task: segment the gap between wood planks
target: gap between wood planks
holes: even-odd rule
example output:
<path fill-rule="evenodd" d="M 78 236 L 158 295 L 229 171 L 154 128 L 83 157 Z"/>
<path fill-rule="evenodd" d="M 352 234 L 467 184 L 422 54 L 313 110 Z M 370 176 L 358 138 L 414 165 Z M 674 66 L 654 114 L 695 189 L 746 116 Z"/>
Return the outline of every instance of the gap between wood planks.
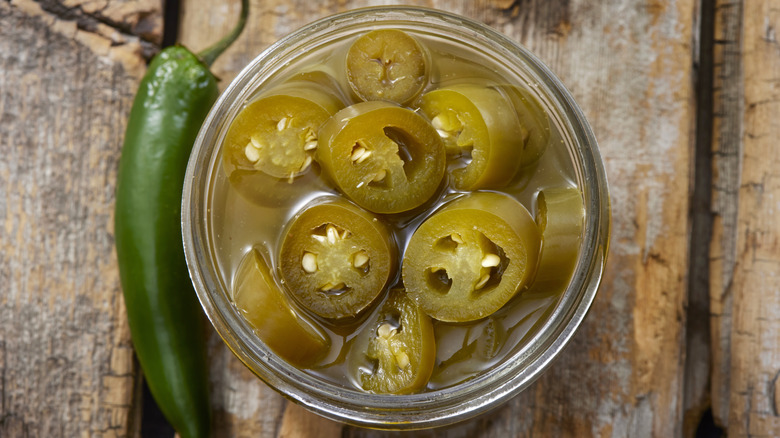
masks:
<path fill-rule="evenodd" d="M 694 55 L 695 125 L 693 159 L 693 188 L 689 205 L 690 229 L 686 319 L 685 328 L 685 350 L 683 370 L 683 436 L 688 437 L 722 437 L 725 433 L 714 424 L 711 408 L 711 364 L 712 360 L 710 318 L 710 246 L 713 228 L 712 197 L 712 154 L 714 95 L 714 50 L 715 28 L 715 1 L 700 0 L 698 4 L 698 42 L 695 46 Z"/>

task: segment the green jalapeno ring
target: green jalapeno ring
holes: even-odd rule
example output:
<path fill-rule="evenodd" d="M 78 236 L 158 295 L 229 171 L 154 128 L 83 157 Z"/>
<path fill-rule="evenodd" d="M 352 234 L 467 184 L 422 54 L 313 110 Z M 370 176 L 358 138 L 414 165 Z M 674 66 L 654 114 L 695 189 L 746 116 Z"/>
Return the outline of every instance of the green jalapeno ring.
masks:
<path fill-rule="evenodd" d="M 315 70 L 296 75 L 265 93 L 258 99 L 246 105 L 233 121 L 223 142 L 222 157 L 223 170 L 232 186 L 244 198 L 255 204 L 275 207 L 289 205 L 306 192 L 330 189 L 320 177 L 320 168 L 314 159 L 317 142 L 316 134 L 322 124 L 334 113 L 343 108 L 345 99 L 342 90 L 333 77 L 323 71 Z"/>
<path fill-rule="evenodd" d="M 249 322 L 258 338 L 277 354 L 290 363 L 303 368 L 311 367 L 326 354 L 330 345 L 330 340 L 318 326 L 296 310 L 274 279 L 268 264 L 256 249 L 252 249 L 240 263 L 234 279 L 232 300 L 241 315 Z"/>
<path fill-rule="evenodd" d="M 476 320 L 492 314 L 504 305 L 518 292 L 528 286 L 532 280 L 537 266 L 541 242 L 537 226 L 527 209 L 512 197 L 492 192 L 474 192 L 455 200 L 433 214 L 420 225 L 409 241 L 403 261 L 402 274 L 407 291 L 432 318 L 447 322 L 463 322 Z"/>
<path fill-rule="evenodd" d="M 226 163 L 240 169 L 256 170 L 278 179 L 288 179 L 290 183 L 298 176 L 310 169 L 317 144 L 317 132 L 321 125 L 332 115 L 327 110 L 312 100 L 294 95 L 297 93 L 288 92 L 287 94 L 274 94 L 260 98 L 246 106 L 238 115 L 231 125 L 224 142 L 225 153 L 223 158 Z"/>
<path fill-rule="evenodd" d="M 393 289 L 385 302 L 370 322 L 358 336 L 357 342 L 351 353 L 350 364 L 351 372 L 357 385 L 364 391 L 385 394 L 407 394 L 417 392 L 425 388 L 434 369 L 436 348 L 432 321 L 408 295 L 403 289 Z"/>
<path fill-rule="evenodd" d="M 345 68 L 350 87 L 363 101 L 384 100 L 404 105 L 409 103 L 417 97 L 428 82 L 430 63 L 427 52 L 411 35 L 396 29 L 379 29 L 360 36 L 351 46 L 346 57 Z"/>
<path fill-rule="evenodd" d="M 539 264 L 534 281 L 530 288 L 532 292 L 557 292 L 565 288 L 574 272 L 582 234 L 584 221 L 584 210 L 581 192 L 575 187 L 557 187 L 541 190 L 537 197 L 537 209 L 536 220 L 542 236 L 542 246 Z"/>
<path fill-rule="evenodd" d="M 333 320 L 357 317 L 380 297 L 386 284 L 396 271 L 395 262 L 397 251 L 395 243 L 390 233 L 379 219 L 351 203 L 335 197 L 328 197 L 304 208 L 292 221 L 286 230 L 281 242 L 279 271 L 289 292 L 303 307 L 320 317 Z"/>
<path fill-rule="evenodd" d="M 465 156 L 464 165 L 456 166 L 452 173 L 454 188 L 461 190 L 496 189 L 503 188 L 513 180 L 521 165 L 523 150 L 528 133 L 520 123 L 510 101 L 501 93 L 494 88 L 478 85 L 460 84 L 438 89 L 426 93 L 421 99 L 420 109 L 430 120 L 442 138 L 449 156 L 456 159 L 461 156 Z"/>
<path fill-rule="evenodd" d="M 422 205 L 435 195 L 445 174 L 446 160 L 443 144 L 438 134 L 428 121 L 414 111 L 386 102 L 363 102 L 348 107 L 335 114 L 322 127 L 319 134 L 318 161 L 329 177 L 346 196 L 365 209 L 377 213 L 390 214 L 406 212 Z"/>

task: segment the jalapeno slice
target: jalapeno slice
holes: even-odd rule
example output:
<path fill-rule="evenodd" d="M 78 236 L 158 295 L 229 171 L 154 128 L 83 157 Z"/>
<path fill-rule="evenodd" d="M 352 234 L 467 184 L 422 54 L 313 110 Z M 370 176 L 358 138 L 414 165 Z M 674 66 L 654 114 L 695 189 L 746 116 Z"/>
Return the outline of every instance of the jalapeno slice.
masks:
<path fill-rule="evenodd" d="M 262 192 L 277 193 L 282 187 L 272 191 L 270 187 L 281 181 L 292 184 L 296 178 L 306 174 L 312 165 L 317 144 L 317 133 L 322 124 L 333 114 L 344 107 L 343 96 L 335 80 L 325 73 L 316 71 L 297 75 L 246 106 L 232 122 L 223 144 L 223 166 L 231 182 L 237 190 L 252 200 L 264 204 L 274 205 L 278 203 L 278 196 L 268 202 L 263 202 Z"/>
<path fill-rule="evenodd" d="M 537 221 L 542 237 L 542 246 L 539 266 L 531 290 L 536 291 L 559 291 L 568 284 L 574 270 L 581 239 L 584 217 L 584 210 L 581 193 L 578 189 L 571 187 L 553 188 L 542 190 L 537 196 Z"/>
<path fill-rule="evenodd" d="M 364 102 L 342 109 L 321 128 L 317 156 L 321 166 L 344 194 L 362 207 L 376 213 L 397 213 L 410 210 L 423 204 L 435 194 L 445 173 L 446 158 L 442 142 L 436 131 L 427 120 L 413 111 L 385 102 Z"/>
<path fill-rule="evenodd" d="M 356 316 L 376 300 L 393 272 L 396 249 L 388 231 L 379 220 L 351 203 L 335 198 L 308 207 L 295 217 L 283 238 L 280 255 L 280 271 L 289 291 L 301 304 L 314 313 L 325 318 L 336 319 Z"/>
<path fill-rule="evenodd" d="M 537 99 L 527 90 L 520 87 L 509 85 L 504 85 L 497 88 L 504 92 L 512 103 L 521 124 L 528 132 L 528 135 L 523 152 L 522 161 L 522 167 L 528 166 L 537 162 L 545 152 L 550 140 L 551 131 L 549 118 Z"/>
<path fill-rule="evenodd" d="M 436 319 L 449 322 L 462 322 L 476 320 L 492 314 L 506 303 L 532 279 L 538 260 L 540 245 L 540 236 L 535 222 L 524 206 L 509 196 L 491 192 L 475 192 L 457 199 L 435 213 L 419 226 L 410 239 L 403 261 L 402 270 L 403 280 L 409 294 L 418 301 L 426 313 Z"/>
<path fill-rule="evenodd" d="M 422 97 L 420 109 L 430 120 L 443 139 L 448 155 L 455 157 L 462 156 L 465 164 L 451 171 L 455 188 L 462 190 L 472 190 L 504 187 L 512 180 L 520 167 L 523 149 L 528 133 L 520 124 L 510 101 L 501 93 L 494 88 L 476 85 L 461 84 L 439 89 L 427 93 Z"/>
<path fill-rule="evenodd" d="M 292 364 L 304 368 L 312 366 L 326 354 L 331 343 L 322 330 L 295 310 L 289 300 L 275 282 L 267 264 L 257 250 L 251 250 L 242 260 L 236 273 L 233 290 L 233 300 L 238 311 L 253 327 L 256 334 L 267 346 L 281 357 Z"/>
<path fill-rule="evenodd" d="M 382 29 L 370 32 L 358 38 L 349 49 L 346 59 L 346 72 L 351 89 L 363 100 L 386 100 L 405 105 L 419 95 L 428 80 L 429 71 L 427 54 L 413 37 L 402 31 L 394 29 Z"/>
<path fill-rule="evenodd" d="M 393 394 L 404 394 L 416 392 L 425 387 L 433 371 L 436 349 L 432 321 L 402 289 L 394 289 L 377 315 L 360 335 L 359 345 L 365 345 L 364 353 L 359 353 L 359 358 L 352 363 L 360 385 L 363 390 L 374 393 Z"/>

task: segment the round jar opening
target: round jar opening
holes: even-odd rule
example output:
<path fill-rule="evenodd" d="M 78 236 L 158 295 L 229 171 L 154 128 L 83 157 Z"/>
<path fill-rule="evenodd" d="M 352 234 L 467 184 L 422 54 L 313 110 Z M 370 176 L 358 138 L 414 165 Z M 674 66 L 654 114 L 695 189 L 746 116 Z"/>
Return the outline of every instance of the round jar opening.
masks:
<path fill-rule="evenodd" d="M 243 70 L 222 95 L 199 133 L 188 169 L 183 200 L 184 244 L 191 276 L 205 312 L 224 341 L 246 366 L 280 393 L 329 418 L 368 427 L 402 429 L 432 427 L 464 420 L 501 404 L 532 383 L 564 347 L 582 321 L 596 293 L 606 258 L 609 229 L 609 204 L 606 179 L 596 141 L 582 113 L 560 81 L 528 51 L 482 24 L 447 13 L 422 8 L 384 7 L 347 12 L 312 23 L 268 48 Z M 390 290 L 402 285 L 402 258 L 415 230 L 434 213 L 472 192 L 501 192 L 525 206 L 538 223 L 561 230 L 543 216 L 569 201 L 553 189 L 574 189 L 583 214 L 575 251 L 558 257 L 572 257 L 571 272 L 558 264 L 536 276 L 551 279 L 547 288 L 520 292 L 493 314 L 465 322 L 434 321 L 436 363 L 426 385 L 409 395 L 374 394 L 361 388 L 359 377 L 339 378 L 350 373 L 350 360 L 359 334 L 342 334 L 338 326 L 366 327 L 388 299 L 380 297 L 347 324 L 307 315 L 321 329 L 332 347 L 313 365 L 294 366 L 258 337 L 256 328 L 234 303 L 235 276 L 248 252 L 259 251 L 280 290 L 285 288 L 278 267 L 287 224 L 309 206 L 343 194 L 317 160 L 304 161 L 285 182 L 261 187 L 248 195 L 238 191 L 226 172 L 223 145 L 235 120 L 246 107 L 301 72 L 323 72 L 336 80 L 349 106 L 361 101 L 344 71 L 344 58 L 356 38 L 378 28 L 404 31 L 423 46 L 430 66 L 429 77 L 419 95 L 400 105 L 421 113 L 421 97 L 441 87 L 476 100 L 500 96 L 516 108 L 517 102 L 535 101 L 543 110 L 549 127 L 546 148 L 501 187 L 454 188 L 450 175 L 422 205 L 403 212 L 370 213 L 385 222 L 397 251 L 397 263 L 384 288 Z M 449 172 L 476 160 L 467 146 L 449 155 Z M 446 113 L 436 124 L 429 120 L 442 136 L 459 134 L 458 128 L 446 123 Z M 552 278 L 560 271 L 571 280 L 555 286 Z M 506 253 L 498 246 L 489 253 L 501 262 Z M 334 226 L 336 238 L 344 235 L 344 230 Z M 316 266 L 309 257 L 302 268 Z M 493 93 L 472 91 L 476 85 Z M 273 198 L 269 201 L 257 202 L 257 196 Z M 303 190 L 284 191 L 298 184 Z M 328 230 L 323 228 L 322 237 L 328 239 Z"/>

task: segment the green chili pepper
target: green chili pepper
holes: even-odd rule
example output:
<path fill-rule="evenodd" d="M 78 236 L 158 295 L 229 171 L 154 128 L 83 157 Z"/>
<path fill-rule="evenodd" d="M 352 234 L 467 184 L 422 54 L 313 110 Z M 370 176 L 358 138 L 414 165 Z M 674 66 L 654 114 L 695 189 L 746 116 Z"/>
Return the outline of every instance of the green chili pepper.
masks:
<path fill-rule="evenodd" d="M 207 437 L 210 433 L 210 406 L 208 396 L 208 376 L 202 312 L 188 274 L 181 237 L 181 198 L 186 166 L 198 130 L 218 95 L 217 79 L 207 68 L 239 35 L 244 26 L 248 12 L 248 0 L 242 0 L 241 18 L 231 33 L 198 56 L 180 46 L 167 47 L 154 58 L 141 82 L 130 113 L 118 173 L 115 213 L 116 248 L 122 286 L 134 347 L 151 392 L 164 415 L 183 438 Z"/>

